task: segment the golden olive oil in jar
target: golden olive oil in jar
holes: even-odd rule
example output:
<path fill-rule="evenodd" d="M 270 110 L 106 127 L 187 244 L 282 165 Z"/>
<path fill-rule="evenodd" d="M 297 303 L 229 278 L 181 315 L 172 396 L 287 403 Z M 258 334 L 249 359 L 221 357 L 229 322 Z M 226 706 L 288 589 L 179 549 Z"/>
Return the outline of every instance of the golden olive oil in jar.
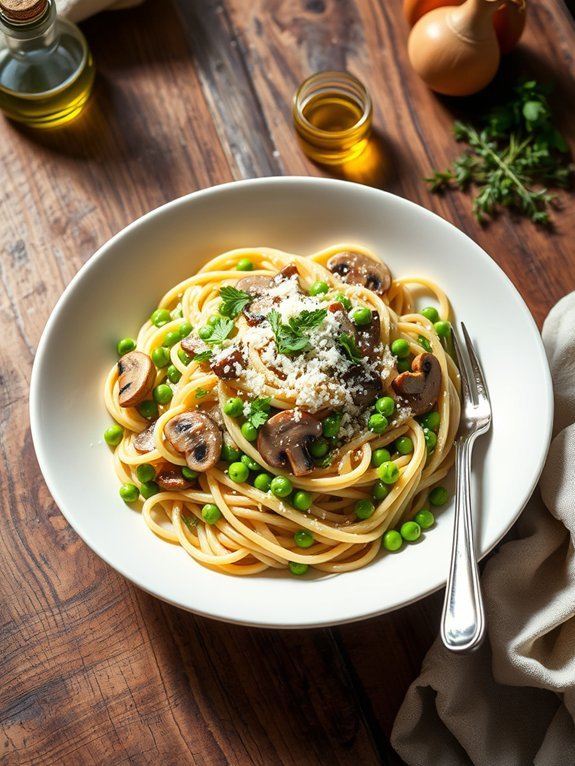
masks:
<path fill-rule="evenodd" d="M 0 31 L 4 33 L 4 40 L 0 52 L 0 109 L 11 119 L 36 127 L 51 127 L 67 123 L 78 115 L 87 101 L 92 89 L 95 71 L 92 56 L 85 38 L 77 26 L 66 20 L 57 16 L 54 0 L 0 0 Z"/>
<path fill-rule="evenodd" d="M 340 164 L 356 158 L 363 152 L 367 145 L 372 126 L 372 104 L 368 92 L 359 80 L 347 72 L 325 71 L 311 76 L 302 83 L 295 95 L 293 105 L 293 117 L 296 130 L 302 149 L 313 160 L 322 164 Z"/>

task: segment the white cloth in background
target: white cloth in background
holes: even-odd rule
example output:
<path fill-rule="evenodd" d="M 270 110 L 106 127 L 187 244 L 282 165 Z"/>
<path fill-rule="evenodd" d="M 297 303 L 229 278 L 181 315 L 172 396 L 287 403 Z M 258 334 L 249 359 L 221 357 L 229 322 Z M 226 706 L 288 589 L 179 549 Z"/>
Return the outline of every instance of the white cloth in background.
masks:
<path fill-rule="evenodd" d="M 486 564 L 482 580 L 487 620 L 487 641 L 476 653 L 462 657 L 446 651 L 438 637 L 423 662 L 421 674 L 409 688 L 393 727 L 392 744 L 408 766 L 575 766 L 575 292 L 560 300 L 546 319 L 542 335 L 553 378 L 555 405 L 553 439 L 539 486 L 516 525 L 517 538 L 503 544 Z M 537 402 L 525 417 L 537 418 Z"/>
<path fill-rule="evenodd" d="M 101 11 L 126 8 L 140 4 L 144 0 L 56 0 L 56 5 L 58 13 L 63 16 L 74 22 L 79 22 Z"/>

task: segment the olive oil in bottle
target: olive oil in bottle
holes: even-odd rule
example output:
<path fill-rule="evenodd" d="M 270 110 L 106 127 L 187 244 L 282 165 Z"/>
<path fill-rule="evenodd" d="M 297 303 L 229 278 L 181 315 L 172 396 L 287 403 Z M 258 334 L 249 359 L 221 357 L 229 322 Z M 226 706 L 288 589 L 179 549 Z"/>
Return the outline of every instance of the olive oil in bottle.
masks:
<path fill-rule="evenodd" d="M 54 0 L 0 0 L 0 32 L 4 33 L 4 40 L 0 45 L 0 108 L 8 118 L 37 127 L 49 127 L 61 125 L 75 118 L 83 108 L 91 92 L 94 79 L 94 64 L 87 42 L 78 27 L 67 20 L 57 16 Z"/>

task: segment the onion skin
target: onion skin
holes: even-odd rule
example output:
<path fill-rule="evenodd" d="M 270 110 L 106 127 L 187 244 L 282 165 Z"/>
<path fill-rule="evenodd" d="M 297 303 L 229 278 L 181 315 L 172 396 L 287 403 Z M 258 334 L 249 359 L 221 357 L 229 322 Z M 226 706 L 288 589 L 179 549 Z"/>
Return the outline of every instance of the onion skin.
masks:
<path fill-rule="evenodd" d="M 521 38 L 526 23 L 526 7 L 522 7 L 514 2 L 510 2 L 494 12 L 493 23 L 502 56 L 512 51 Z M 465 0 L 404 0 L 403 9 L 404 15 L 409 26 L 413 27 L 422 16 L 434 9 L 448 5 L 454 6 L 461 5 Z"/>

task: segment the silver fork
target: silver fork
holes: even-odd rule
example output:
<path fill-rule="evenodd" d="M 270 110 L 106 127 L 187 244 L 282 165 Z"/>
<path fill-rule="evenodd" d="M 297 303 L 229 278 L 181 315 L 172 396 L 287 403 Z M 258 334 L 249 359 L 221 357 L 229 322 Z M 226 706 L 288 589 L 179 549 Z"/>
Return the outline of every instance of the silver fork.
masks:
<path fill-rule="evenodd" d="M 470 470 L 472 449 L 476 438 L 489 430 L 492 418 L 490 400 L 484 376 L 466 328 L 461 324 L 469 362 L 469 371 L 454 330 L 452 336 L 461 378 L 462 407 L 460 424 L 455 446 L 456 491 L 454 533 L 450 568 L 441 621 L 441 636 L 444 644 L 448 649 L 460 653 L 470 652 L 478 647 L 483 641 L 485 629 L 485 617 L 476 557 L 474 548 L 470 485 Z"/>

